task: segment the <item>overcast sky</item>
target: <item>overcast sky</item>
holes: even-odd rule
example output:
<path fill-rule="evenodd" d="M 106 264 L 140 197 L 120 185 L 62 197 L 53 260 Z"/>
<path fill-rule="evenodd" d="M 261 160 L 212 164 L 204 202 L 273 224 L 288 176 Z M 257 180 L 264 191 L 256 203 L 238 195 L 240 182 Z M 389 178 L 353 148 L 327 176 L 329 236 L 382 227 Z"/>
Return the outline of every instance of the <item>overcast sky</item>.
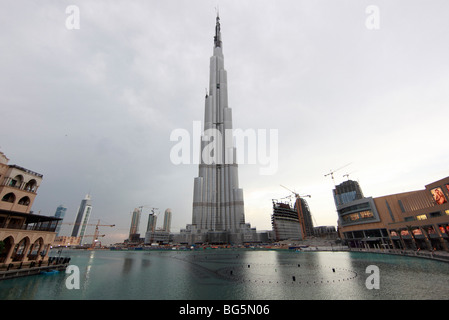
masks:
<path fill-rule="evenodd" d="M 160 208 L 159 227 L 166 207 L 173 211 L 172 230 L 177 231 L 192 221 L 193 179 L 198 175 L 198 165 L 174 165 L 170 160 L 170 150 L 177 143 L 170 141 L 170 133 L 179 127 L 192 131 L 193 121 L 203 120 L 205 90 L 209 81 L 209 59 L 212 54 L 217 2 L 219 6 L 225 64 L 228 75 L 229 106 L 233 111 L 234 128 L 279 130 L 278 171 L 272 175 L 259 175 L 260 165 L 239 165 L 239 183 L 244 192 L 246 221 L 259 230 L 271 229 L 272 199 L 290 195 L 281 184 L 303 195 L 311 194 L 307 200 L 317 225 L 336 225 L 337 217 L 332 195 L 333 182 L 327 173 L 349 164 L 334 174 L 336 184 L 343 182 L 347 173 L 361 184 L 365 196 L 379 196 L 421 189 L 427 184 L 449 175 L 449 153 L 447 131 L 449 91 L 449 1 L 350 1 L 312 0 L 160 1 L 44 1 L 1 1 L 0 6 L 0 149 L 13 163 L 44 175 L 32 211 L 52 216 L 60 203 L 68 208 L 64 222 L 74 222 L 79 203 L 87 193 L 91 193 L 93 208 L 90 222 L 117 224 L 115 228 L 101 228 L 104 243 L 122 241 L 128 236 L 132 209 L 145 204 L 140 229 L 143 237 L 151 207 Z M 72 16 L 65 11 L 69 5 L 77 5 L 80 15 L 80 29 L 67 29 L 66 20 Z M 371 4 L 378 8 L 378 21 L 371 11 L 366 11 Z M 65 226 L 63 234 L 69 235 L 70 227 Z"/>

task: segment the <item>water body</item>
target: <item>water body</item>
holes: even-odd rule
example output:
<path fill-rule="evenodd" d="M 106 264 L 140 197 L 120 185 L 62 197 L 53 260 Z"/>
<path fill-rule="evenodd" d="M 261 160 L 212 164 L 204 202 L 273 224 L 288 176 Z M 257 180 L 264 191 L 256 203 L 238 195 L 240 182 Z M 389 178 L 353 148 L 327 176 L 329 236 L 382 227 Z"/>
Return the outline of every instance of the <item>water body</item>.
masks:
<path fill-rule="evenodd" d="M 0 281 L 0 299 L 60 299 L 103 299 L 126 300 L 130 299 L 167 300 L 261 300 L 338 299 L 342 300 L 357 299 L 447 299 L 449 295 L 449 264 L 425 259 L 371 253 L 349 252 L 295 252 L 273 251 L 217 250 L 191 251 L 87 251 L 67 250 L 62 255 L 72 257 L 70 264 L 79 267 L 79 289 L 68 289 L 66 283 L 72 274 L 63 273 L 48 275 L 41 275 Z M 377 265 L 379 272 L 379 289 L 368 289 L 366 285 L 367 278 L 371 276 L 366 270 L 369 265 Z"/>

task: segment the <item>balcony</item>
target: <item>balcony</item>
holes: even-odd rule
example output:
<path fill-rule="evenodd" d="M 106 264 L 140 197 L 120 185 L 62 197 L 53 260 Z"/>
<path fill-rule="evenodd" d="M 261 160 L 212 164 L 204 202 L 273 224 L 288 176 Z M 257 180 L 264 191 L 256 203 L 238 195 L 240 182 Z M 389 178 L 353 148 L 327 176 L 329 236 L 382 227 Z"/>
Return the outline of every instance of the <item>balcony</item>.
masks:
<path fill-rule="evenodd" d="M 19 181 L 14 179 L 10 177 L 5 177 L 4 181 L 1 183 L 1 187 L 2 186 L 8 187 L 36 194 L 38 188 L 36 180 L 33 179 L 28 182 Z"/>
<path fill-rule="evenodd" d="M 12 229 L 21 230 L 38 231 L 55 232 L 56 228 L 58 224 L 61 219 L 56 217 L 50 217 L 28 213 L 23 213 L 4 210 L 0 210 L 0 229 Z"/>

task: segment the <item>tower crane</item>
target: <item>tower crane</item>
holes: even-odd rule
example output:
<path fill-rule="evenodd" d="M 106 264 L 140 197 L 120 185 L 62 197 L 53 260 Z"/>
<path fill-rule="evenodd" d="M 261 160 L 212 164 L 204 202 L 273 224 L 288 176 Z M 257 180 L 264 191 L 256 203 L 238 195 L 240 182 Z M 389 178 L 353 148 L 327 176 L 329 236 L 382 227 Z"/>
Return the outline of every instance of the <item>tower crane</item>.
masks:
<path fill-rule="evenodd" d="M 297 193 L 293 191 L 282 185 L 279 185 L 282 187 L 294 194 L 296 198 L 307 197 L 311 197 L 311 195 L 307 195 L 301 196 Z"/>
<path fill-rule="evenodd" d="M 154 210 L 158 210 L 160 209 L 153 207 L 148 206 L 150 205 L 142 205 L 144 206 L 140 206 L 138 207 L 142 213 L 142 209 L 145 207 L 146 207 L 150 208 L 153 215 L 157 215 L 160 213 L 155 214 L 154 211 Z"/>
<path fill-rule="evenodd" d="M 93 237 L 93 242 L 92 240 L 91 248 L 94 248 L 96 243 L 97 242 L 99 237 L 103 237 L 106 235 L 99 235 L 99 227 L 105 226 L 106 227 L 115 227 L 115 224 L 111 225 L 108 225 L 100 224 L 100 218 L 97 223 L 98 224 L 86 224 L 86 226 L 95 226 L 95 231 L 93 235 L 84 235 L 84 237 Z M 81 223 L 63 223 L 61 224 L 70 225 L 76 225 Z"/>
<path fill-rule="evenodd" d="M 106 235 L 99 235 L 99 228 L 100 226 L 111 227 L 115 227 L 115 225 L 102 225 L 100 224 L 100 220 L 98 220 L 98 223 L 94 226 L 96 226 L 95 231 L 93 236 L 93 240 L 91 246 L 92 250 L 95 246 L 97 240 L 98 242 L 98 237 L 103 237 Z"/>
<path fill-rule="evenodd" d="M 305 239 L 306 237 L 306 232 L 304 214 L 302 208 L 302 204 L 300 200 L 303 197 L 310 197 L 311 199 L 311 195 L 307 195 L 301 196 L 297 193 L 293 191 L 282 185 L 279 185 L 294 194 L 297 200 L 296 199 L 298 214 L 298 216 L 301 228 L 302 234 L 302 239 Z"/>
<path fill-rule="evenodd" d="M 352 171 L 352 172 L 344 174 L 343 177 L 347 177 L 347 180 L 349 180 L 349 175 L 350 175 L 356 171 Z"/>
<path fill-rule="evenodd" d="M 333 181 L 335 187 L 335 182 L 333 174 L 338 171 L 346 167 L 352 163 L 349 163 L 335 170 L 330 170 L 330 172 L 329 173 L 324 175 L 325 177 L 330 175 Z"/>

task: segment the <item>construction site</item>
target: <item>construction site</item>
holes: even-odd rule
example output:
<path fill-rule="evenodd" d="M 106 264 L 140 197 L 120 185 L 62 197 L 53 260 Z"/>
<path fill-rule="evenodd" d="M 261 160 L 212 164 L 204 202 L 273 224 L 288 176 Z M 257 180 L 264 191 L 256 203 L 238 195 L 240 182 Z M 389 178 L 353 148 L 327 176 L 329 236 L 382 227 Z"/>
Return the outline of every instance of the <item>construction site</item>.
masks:
<path fill-rule="evenodd" d="M 312 197 L 309 195 L 302 196 L 295 192 L 281 185 L 282 187 L 291 192 L 291 194 L 281 199 L 272 199 L 273 206 L 272 223 L 274 238 L 275 241 L 290 240 L 303 240 L 314 235 L 312 216 L 308 205 L 304 197 Z"/>
<path fill-rule="evenodd" d="M 272 199 L 273 211 L 271 219 L 273 234 L 273 240 L 280 244 L 306 244 L 317 243 L 322 244 L 320 240 L 325 238 L 334 240 L 338 237 L 334 226 L 316 226 L 316 222 L 305 198 L 311 198 L 311 195 L 301 195 L 282 185 L 280 185 L 291 193 L 287 196 L 279 199 Z"/>
<path fill-rule="evenodd" d="M 100 234 L 100 227 L 115 227 L 115 225 L 105 224 L 101 224 L 100 220 L 95 224 L 85 224 L 85 226 L 94 226 L 95 228 L 94 232 L 95 233 L 76 237 L 74 236 L 57 236 L 54 241 L 53 244 L 54 247 L 66 247 L 90 249 L 102 248 L 102 246 L 100 238 L 104 237 L 106 234 Z M 61 223 L 61 225 L 70 225 L 74 226 L 78 223 Z M 84 238 L 92 238 L 92 241 L 86 242 L 88 241 L 84 241 L 83 242 Z"/>

